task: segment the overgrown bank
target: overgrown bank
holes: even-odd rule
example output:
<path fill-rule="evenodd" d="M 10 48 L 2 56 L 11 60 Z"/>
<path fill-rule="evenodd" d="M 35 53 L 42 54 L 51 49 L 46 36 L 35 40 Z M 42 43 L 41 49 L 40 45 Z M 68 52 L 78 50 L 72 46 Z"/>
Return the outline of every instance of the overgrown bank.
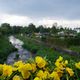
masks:
<path fill-rule="evenodd" d="M 66 59 L 71 60 L 78 60 L 80 59 L 75 57 L 77 56 L 73 56 L 66 53 L 65 54 L 57 52 L 58 51 L 53 50 L 53 48 L 51 48 L 47 46 L 46 46 L 43 44 L 41 44 L 35 41 L 34 39 L 30 38 L 31 37 L 17 35 L 16 37 L 23 41 L 24 43 L 23 47 L 32 52 L 32 54 L 36 56 L 36 55 L 40 56 L 44 56 L 42 57 L 47 56 L 45 57 L 51 61 L 55 60 L 58 56 L 62 56 Z"/>
<path fill-rule="evenodd" d="M 13 47 L 9 41 L 8 36 L 1 36 L 0 39 L 0 63 L 4 63 L 6 60 L 8 55 L 12 52 L 13 52 L 17 50 Z"/>

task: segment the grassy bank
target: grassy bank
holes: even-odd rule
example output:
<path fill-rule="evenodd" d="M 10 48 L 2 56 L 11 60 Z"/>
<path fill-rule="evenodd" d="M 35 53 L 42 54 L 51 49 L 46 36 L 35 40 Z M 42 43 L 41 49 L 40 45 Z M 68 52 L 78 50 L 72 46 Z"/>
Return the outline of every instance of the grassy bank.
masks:
<path fill-rule="evenodd" d="M 69 49 L 73 51 L 78 52 L 80 53 L 80 46 L 70 46 L 70 48 Z"/>
<path fill-rule="evenodd" d="M 54 49 L 47 46 L 44 45 L 44 44 L 36 42 L 34 39 L 24 36 L 17 35 L 16 37 L 23 41 L 24 43 L 23 47 L 32 52 L 32 54 L 44 57 L 45 55 L 47 59 L 51 61 L 53 61 L 54 59 L 54 62 L 56 58 L 57 60 L 58 56 L 63 56 L 64 58 L 69 60 L 70 61 L 74 60 L 75 61 L 80 59 L 78 57 L 76 60 L 76 56 L 72 56 L 72 55 L 66 53 L 64 54 L 58 52 L 54 50 L 52 50 Z"/>
<path fill-rule="evenodd" d="M 0 63 L 4 63 L 4 61 L 6 61 L 8 55 L 12 52 L 16 50 L 10 43 L 7 36 L 3 36 L 1 37 L 0 38 Z"/>

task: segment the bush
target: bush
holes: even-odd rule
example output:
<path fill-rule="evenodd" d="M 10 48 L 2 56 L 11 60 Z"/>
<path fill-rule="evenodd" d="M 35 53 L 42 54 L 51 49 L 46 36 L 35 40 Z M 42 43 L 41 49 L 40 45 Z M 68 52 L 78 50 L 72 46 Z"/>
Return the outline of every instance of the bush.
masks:
<path fill-rule="evenodd" d="M 0 40 L 0 63 L 4 63 L 5 62 L 7 58 L 10 53 L 16 51 L 16 50 L 10 43 L 7 36 L 3 36 L 5 37 L 1 37 Z"/>

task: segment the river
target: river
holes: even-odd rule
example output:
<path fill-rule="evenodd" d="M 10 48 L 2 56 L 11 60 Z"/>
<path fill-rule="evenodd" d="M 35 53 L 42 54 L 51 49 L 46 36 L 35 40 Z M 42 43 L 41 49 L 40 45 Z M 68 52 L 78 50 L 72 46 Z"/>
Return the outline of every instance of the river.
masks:
<path fill-rule="evenodd" d="M 7 63 L 8 64 L 12 64 L 16 61 L 17 61 L 21 60 L 25 62 L 26 60 L 32 57 L 30 52 L 22 47 L 24 43 L 24 42 L 18 39 L 13 36 L 9 36 L 9 41 L 17 50 L 17 51 L 10 54 L 7 58 L 6 64 Z"/>

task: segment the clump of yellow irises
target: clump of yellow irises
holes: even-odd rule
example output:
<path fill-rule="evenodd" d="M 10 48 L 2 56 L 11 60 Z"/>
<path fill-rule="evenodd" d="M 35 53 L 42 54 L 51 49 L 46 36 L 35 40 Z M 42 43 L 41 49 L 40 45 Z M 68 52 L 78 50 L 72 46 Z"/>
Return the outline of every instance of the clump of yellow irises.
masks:
<path fill-rule="evenodd" d="M 51 65 L 53 68 L 53 70 L 49 70 L 51 69 L 47 66 L 49 66 L 49 62 L 47 61 L 43 58 L 39 56 L 36 56 L 34 60 L 25 62 L 20 61 L 16 62 L 12 65 L 2 64 L 4 65 L 0 64 L 0 80 L 63 80 L 61 79 L 66 80 L 71 80 L 69 79 L 74 80 L 78 78 L 77 76 L 79 76 L 74 74 L 76 74 L 75 70 L 80 69 L 80 62 L 74 64 L 74 67 L 75 69 L 70 68 L 68 60 L 64 60 L 62 56 L 58 56 L 60 57 L 56 60 L 54 61 L 56 62 Z"/>

